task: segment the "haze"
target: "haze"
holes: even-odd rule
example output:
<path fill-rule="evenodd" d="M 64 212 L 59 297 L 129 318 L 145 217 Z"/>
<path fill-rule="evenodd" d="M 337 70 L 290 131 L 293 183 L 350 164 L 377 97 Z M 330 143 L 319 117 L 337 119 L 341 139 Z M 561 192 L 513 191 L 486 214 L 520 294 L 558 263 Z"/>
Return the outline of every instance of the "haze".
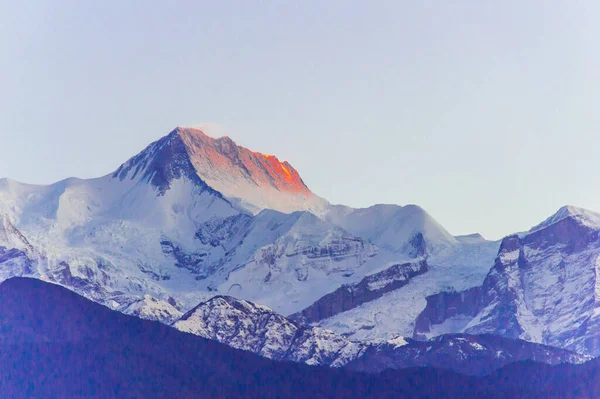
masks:
<path fill-rule="evenodd" d="M 596 20 L 600 6 L 593 1 L 452 1 L 393 1 L 351 2 L 342 0 L 289 2 L 263 1 L 186 2 L 164 1 L 1 2 L 0 7 L 0 135 L 3 146 L 0 175 L 28 183 L 50 183 L 72 175 L 85 178 L 104 175 L 176 126 L 208 126 L 209 135 L 228 135 L 241 145 L 290 161 L 314 192 L 334 202 L 362 208 L 376 203 L 419 204 L 453 234 L 480 232 L 490 239 L 530 228 L 567 203 L 600 211 L 600 187 L 597 183 L 599 136 L 600 56 L 596 46 L 600 31 Z"/>

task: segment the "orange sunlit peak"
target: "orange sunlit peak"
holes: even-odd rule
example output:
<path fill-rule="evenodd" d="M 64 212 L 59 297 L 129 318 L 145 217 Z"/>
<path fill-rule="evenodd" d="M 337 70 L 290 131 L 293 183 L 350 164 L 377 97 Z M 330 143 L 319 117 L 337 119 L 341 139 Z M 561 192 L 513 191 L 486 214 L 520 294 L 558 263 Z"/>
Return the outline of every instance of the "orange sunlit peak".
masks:
<path fill-rule="evenodd" d="M 291 174 L 288 168 L 285 167 L 284 164 L 281 164 L 281 167 L 285 174 L 289 177 L 291 177 Z"/>

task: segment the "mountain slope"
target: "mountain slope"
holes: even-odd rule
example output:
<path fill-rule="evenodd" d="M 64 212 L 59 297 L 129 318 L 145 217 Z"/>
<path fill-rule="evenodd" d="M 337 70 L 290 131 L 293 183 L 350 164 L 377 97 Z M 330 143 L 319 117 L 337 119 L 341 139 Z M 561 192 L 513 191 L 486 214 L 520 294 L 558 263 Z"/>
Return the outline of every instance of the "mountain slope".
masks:
<path fill-rule="evenodd" d="M 486 333 L 515 338 L 566 348 L 580 353 L 596 355 L 600 354 L 600 336 L 597 329 L 600 311 L 598 296 L 600 253 L 600 215 L 574 207 L 563 207 L 557 213 L 526 233 L 510 236 L 504 239 L 494 265 L 481 287 L 460 293 L 441 293 L 428 298 L 427 308 L 419 317 L 415 334 L 424 338 L 446 332 Z"/>

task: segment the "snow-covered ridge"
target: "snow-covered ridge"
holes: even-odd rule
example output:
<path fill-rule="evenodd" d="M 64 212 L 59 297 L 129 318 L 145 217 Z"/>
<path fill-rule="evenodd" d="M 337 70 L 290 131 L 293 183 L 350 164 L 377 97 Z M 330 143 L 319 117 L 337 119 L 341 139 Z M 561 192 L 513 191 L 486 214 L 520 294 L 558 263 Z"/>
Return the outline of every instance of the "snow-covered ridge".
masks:
<path fill-rule="evenodd" d="M 421 342 L 399 336 L 386 342 L 369 345 L 350 341 L 346 338 L 325 329 L 304 326 L 288 319 L 263 306 L 225 296 L 219 296 L 198 305 L 172 325 L 179 330 L 211 339 L 276 360 L 285 360 L 309 364 L 336 367 L 347 366 L 352 369 L 371 372 L 378 372 L 390 368 L 395 369 L 399 368 L 432 366 L 448 368 L 469 374 L 482 375 L 490 372 L 511 362 L 528 359 L 552 364 L 565 362 L 580 363 L 587 361 L 589 357 L 578 355 L 567 351 L 530 343 L 489 336 L 474 336 L 462 335 L 439 337 L 427 342 Z"/>
<path fill-rule="evenodd" d="M 271 359 L 295 361 L 313 365 L 342 366 L 358 356 L 363 349 L 363 345 L 354 343 L 329 331 L 318 328 L 308 327 L 295 323 L 265 307 L 249 302 L 225 296 L 218 296 L 197 306 L 172 325 L 177 329 L 227 344 L 235 348 L 250 351 Z"/>
<path fill-rule="evenodd" d="M 600 229 L 600 214 L 589 210 L 573 206 L 567 205 L 562 207 L 554 214 L 546 220 L 530 229 L 529 233 L 537 232 L 538 231 L 560 222 L 565 219 L 570 218 L 575 220 L 585 226 L 592 228 Z"/>

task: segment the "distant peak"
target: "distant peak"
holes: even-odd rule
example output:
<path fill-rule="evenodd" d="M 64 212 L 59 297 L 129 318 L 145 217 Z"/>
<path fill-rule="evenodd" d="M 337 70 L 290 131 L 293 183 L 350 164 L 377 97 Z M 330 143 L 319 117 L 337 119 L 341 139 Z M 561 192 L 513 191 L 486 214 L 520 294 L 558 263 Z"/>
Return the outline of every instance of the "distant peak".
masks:
<path fill-rule="evenodd" d="M 567 219 L 573 219 L 585 226 L 593 228 L 600 228 L 600 214 L 586 209 L 570 205 L 566 205 L 562 207 L 554 214 L 541 223 L 534 227 L 529 231 L 530 233 L 541 230 L 555 224 Z"/>

